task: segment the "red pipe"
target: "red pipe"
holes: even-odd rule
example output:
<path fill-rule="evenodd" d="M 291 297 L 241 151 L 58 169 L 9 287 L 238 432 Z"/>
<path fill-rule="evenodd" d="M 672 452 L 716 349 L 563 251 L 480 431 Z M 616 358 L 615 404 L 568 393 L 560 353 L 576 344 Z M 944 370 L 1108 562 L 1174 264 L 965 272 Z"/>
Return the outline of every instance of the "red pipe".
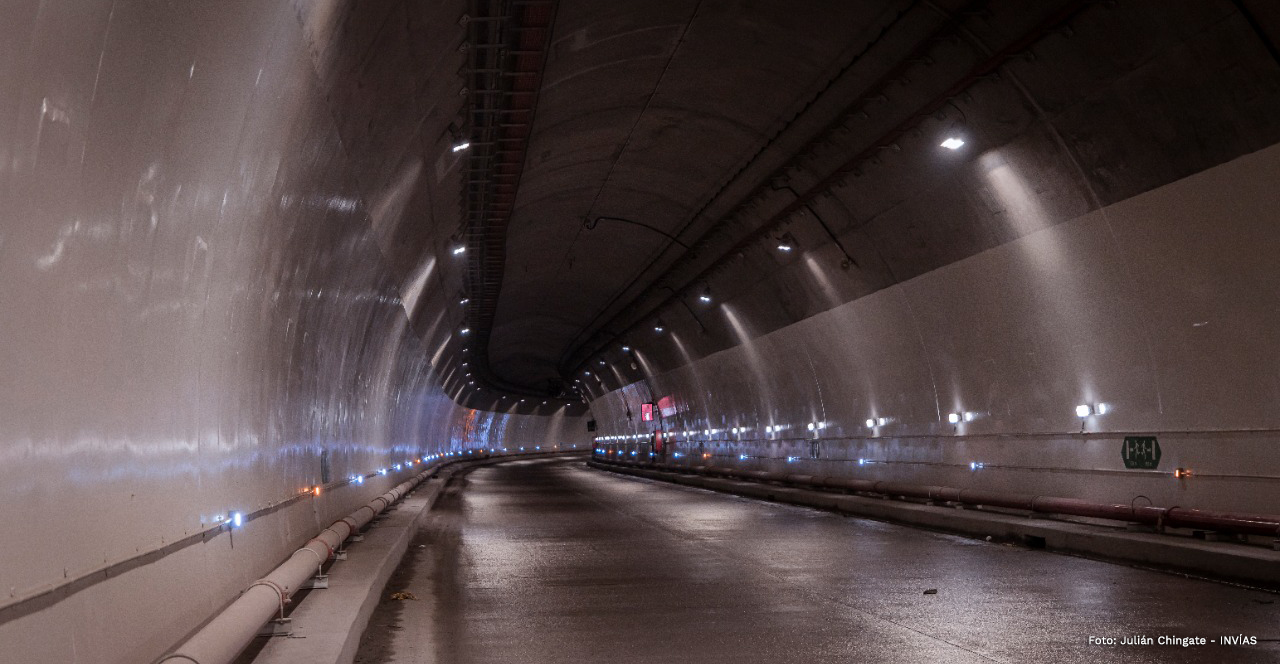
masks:
<path fill-rule="evenodd" d="M 595 460 L 601 463 L 690 474 L 711 475 L 824 489 L 832 489 L 973 505 L 981 505 L 1024 510 L 1039 513 L 1077 516 L 1151 525 L 1158 528 L 1169 527 L 1209 530 L 1220 532 L 1280 537 L 1280 515 L 1218 512 L 1177 507 L 1164 507 L 1095 503 L 1078 499 L 895 482 L 866 480 L 844 477 L 784 474 L 701 465 L 690 467 L 659 463 L 647 464 L 625 461 Z"/>

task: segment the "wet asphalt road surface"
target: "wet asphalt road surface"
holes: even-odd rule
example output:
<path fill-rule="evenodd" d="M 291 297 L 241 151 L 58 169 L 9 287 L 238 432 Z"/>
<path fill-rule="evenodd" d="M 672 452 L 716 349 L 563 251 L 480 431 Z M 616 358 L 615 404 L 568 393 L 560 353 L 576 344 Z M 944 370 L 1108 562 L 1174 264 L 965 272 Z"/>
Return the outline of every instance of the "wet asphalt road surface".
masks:
<path fill-rule="evenodd" d="M 1280 596 L 1255 590 L 749 499 L 592 470 L 580 460 L 541 459 L 482 467 L 454 480 L 425 523 L 390 582 L 364 636 L 355 662 L 435 663 L 884 662 L 1280 662 L 1280 641 L 1261 641 L 1257 646 L 1089 645 L 1089 637 L 1175 636 L 1217 639 L 1229 634 L 1280 640 Z M 391 600 L 394 592 L 409 592 L 417 599 Z"/>

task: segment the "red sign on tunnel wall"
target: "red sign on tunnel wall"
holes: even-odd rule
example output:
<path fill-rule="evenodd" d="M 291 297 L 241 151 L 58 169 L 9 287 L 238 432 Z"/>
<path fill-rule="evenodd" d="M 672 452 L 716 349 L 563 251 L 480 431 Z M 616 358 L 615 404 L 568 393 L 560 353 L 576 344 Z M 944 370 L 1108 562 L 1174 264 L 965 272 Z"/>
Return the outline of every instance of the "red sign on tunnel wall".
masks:
<path fill-rule="evenodd" d="M 665 396 L 660 398 L 657 403 L 659 411 L 663 417 L 672 417 L 676 415 L 677 409 L 674 400 L 669 396 Z"/>
<path fill-rule="evenodd" d="M 642 421 L 648 422 L 649 421 L 653 421 L 654 417 L 654 403 L 643 403 L 641 409 Z"/>

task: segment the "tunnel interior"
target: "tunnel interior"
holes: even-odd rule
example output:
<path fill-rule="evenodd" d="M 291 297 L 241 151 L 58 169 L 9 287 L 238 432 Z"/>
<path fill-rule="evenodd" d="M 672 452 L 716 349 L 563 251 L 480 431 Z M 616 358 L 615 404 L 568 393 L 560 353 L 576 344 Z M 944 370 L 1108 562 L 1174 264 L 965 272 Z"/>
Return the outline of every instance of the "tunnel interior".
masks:
<path fill-rule="evenodd" d="M 936 0 L 833 1 L 335 0 L 192 2 L 6 0 L 0 10 L 0 531 L 13 535 L 0 566 L 0 641 L 18 662 L 156 662 L 323 528 L 432 467 L 465 459 L 590 453 L 596 460 L 804 476 L 1252 515 L 1280 514 L 1280 268 L 1280 7 L 1262 0 L 1047 2 Z"/>

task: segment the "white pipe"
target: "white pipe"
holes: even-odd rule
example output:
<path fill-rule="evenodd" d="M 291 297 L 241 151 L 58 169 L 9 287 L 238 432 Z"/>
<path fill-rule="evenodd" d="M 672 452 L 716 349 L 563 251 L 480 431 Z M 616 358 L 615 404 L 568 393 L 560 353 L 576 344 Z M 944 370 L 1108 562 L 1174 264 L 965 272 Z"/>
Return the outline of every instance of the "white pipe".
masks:
<path fill-rule="evenodd" d="M 283 604 L 301 585 L 318 573 L 320 566 L 330 558 L 344 540 L 437 470 L 438 466 L 424 471 L 373 500 L 325 529 L 266 576 L 250 585 L 235 601 L 170 655 L 160 660 L 160 664 L 176 664 L 183 662 L 198 664 L 226 664 L 233 661 L 266 622 L 279 615 Z"/>

